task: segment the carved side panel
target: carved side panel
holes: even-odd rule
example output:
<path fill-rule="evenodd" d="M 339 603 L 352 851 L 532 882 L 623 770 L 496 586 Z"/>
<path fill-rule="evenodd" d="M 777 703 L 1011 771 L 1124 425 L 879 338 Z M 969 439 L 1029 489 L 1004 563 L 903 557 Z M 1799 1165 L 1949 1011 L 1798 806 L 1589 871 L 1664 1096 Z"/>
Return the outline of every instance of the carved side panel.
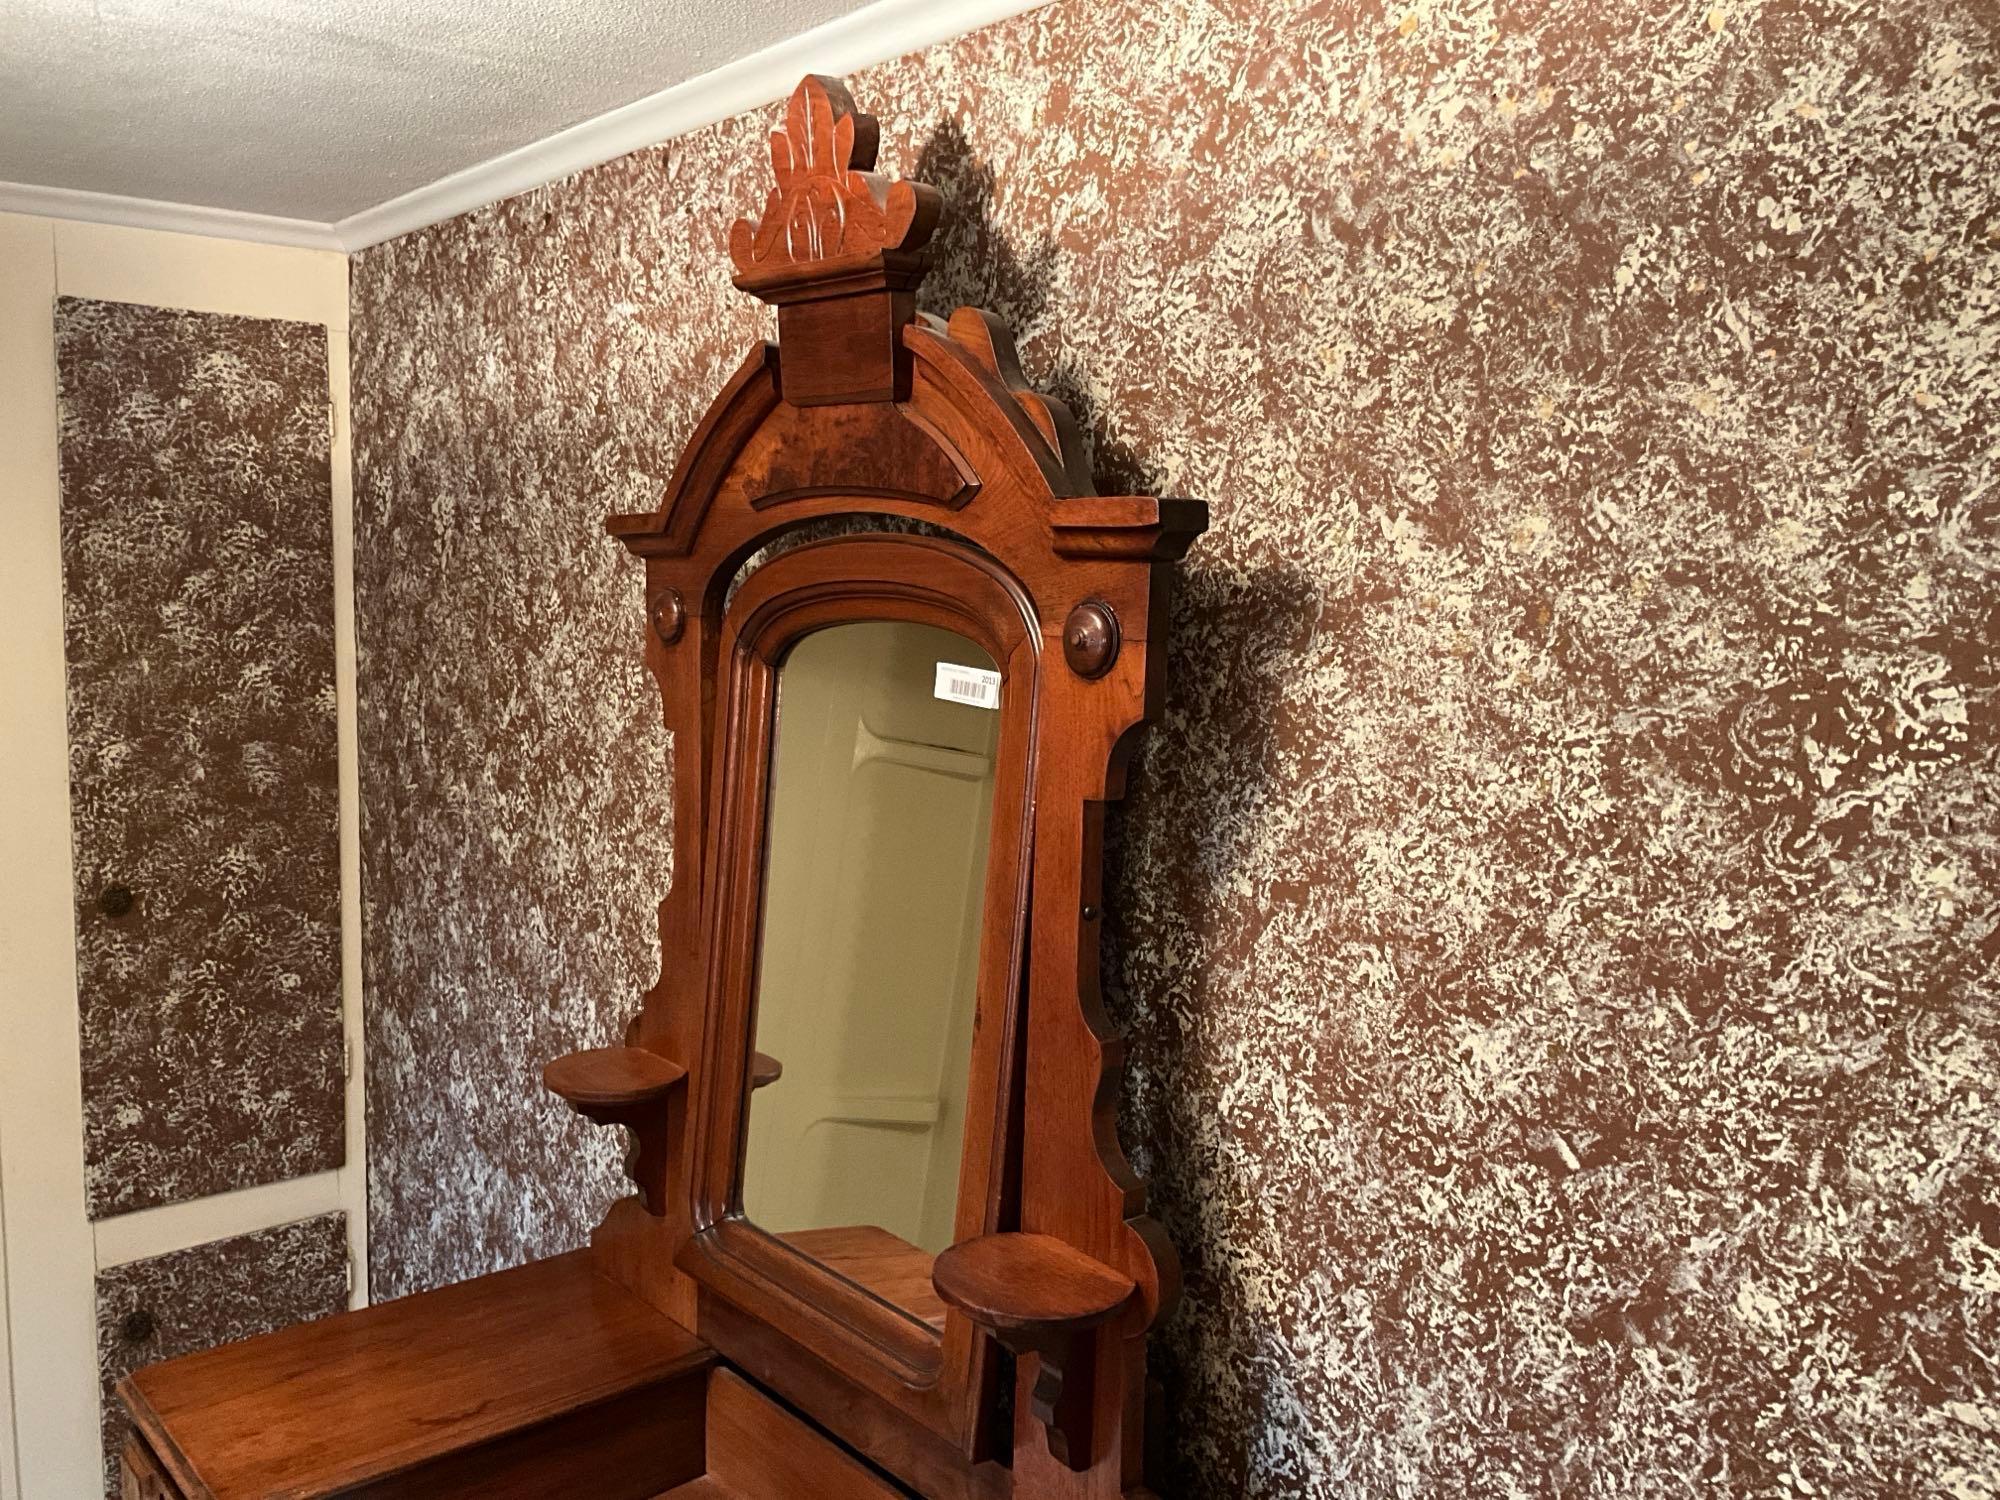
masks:
<path fill-rule="evenodd" d="M 118 1492 L 118 1453 L 130 1426 L 114 1393 L 118 1381 L 140 1368 L 339 1312 L 347 1307 L 349 1284 L 345 1214 L 334 1213 L 109 1269 L 98 1276 L 96 1301 L 106 1490 L 114 1498 Z"/>
<path fill-rule="evenodd" d="M 327 346 L 324 327 L 62 298 L 55 311 L 61 400 L 61 490 L 73 831 L 90 1214 L 100 1217 L 329 1169 L 344 1159 Z"/>

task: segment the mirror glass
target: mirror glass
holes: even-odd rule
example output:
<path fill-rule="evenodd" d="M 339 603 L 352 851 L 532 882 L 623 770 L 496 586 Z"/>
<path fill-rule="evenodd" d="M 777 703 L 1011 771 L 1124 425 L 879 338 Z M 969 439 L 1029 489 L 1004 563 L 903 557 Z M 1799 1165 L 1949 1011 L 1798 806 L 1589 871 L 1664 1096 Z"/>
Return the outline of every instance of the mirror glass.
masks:
<path fill-rule="evenodd" d="M 991 656 L 960 635 L 916 623 L 871 621 L 831 626 L 800 639 L 778 668 L 753 1047 L 743 1183 L 743 1211 L 762 1228 L 923 1322 L 942 1327 L 943 1309 L 930 1286 L 930 1260 L 952 1242 L 973 1030 L 1002 681 Z"/>

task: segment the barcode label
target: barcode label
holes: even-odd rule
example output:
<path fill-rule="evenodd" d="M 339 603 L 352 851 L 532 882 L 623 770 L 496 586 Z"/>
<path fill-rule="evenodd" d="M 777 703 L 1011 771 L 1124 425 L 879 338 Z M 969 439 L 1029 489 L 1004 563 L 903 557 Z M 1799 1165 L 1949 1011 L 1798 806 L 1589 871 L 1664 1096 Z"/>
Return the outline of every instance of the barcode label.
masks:
<path fill-rule="evenodd" d="M 938 699 L 996 711 L 1000 705 L 1001 674 L 996 671 L 945 662 L 937 662 L 934 695 Z"/>

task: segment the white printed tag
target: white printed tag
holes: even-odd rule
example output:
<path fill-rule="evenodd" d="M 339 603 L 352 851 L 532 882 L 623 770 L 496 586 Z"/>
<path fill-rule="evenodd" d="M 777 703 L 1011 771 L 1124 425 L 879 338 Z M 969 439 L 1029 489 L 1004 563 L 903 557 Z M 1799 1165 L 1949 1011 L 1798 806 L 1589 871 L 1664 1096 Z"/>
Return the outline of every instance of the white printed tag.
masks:
<path fill-rule="evenodd" d="M 996 711 L 1000 705 L 1001 674 L 995 671 L 945 662 L 937 662 L 934 695 L 938 699 Z"/>

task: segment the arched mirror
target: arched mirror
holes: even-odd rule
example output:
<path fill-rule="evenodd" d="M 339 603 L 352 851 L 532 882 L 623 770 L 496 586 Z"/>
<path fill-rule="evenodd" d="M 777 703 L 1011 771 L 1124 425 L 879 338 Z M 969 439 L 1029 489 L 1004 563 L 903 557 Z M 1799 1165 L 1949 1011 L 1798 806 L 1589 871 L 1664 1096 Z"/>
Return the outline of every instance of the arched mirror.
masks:
<path fill-rule="evenodd" d="M 1003 679 L 987 650 L 960 634 L 917 622 L 868 620 L 830 626 L 796 642 L 777 669 L 753 1022 L 753 1088 L 746 1122 L 742 1198 L 748 1220 L 920 1321 L 941 1331 L 946 1313 L 931 1285 L 931 1260 L 953 1242 L 972 1050 Z"/>
<path fill-rule="evenodd" d="M 783 552 L 745 576 L 718 620 L 717 809 L 709 841 L 712 884 L 704 1057 L 696 1099 L 695 1240 L 683 1263 L 704 1283 L 738 1304 L 786 1299 L 829 1350 L 852 1351 L 930 1420 L 968 1435 L 992 1362 L 968 1321 L 948 1310 L 932 1283 L 935 1258 L 951 1246 L 1004 1228 L 1017 1097 L 1040 636 L 1032 604 L 1015 576 L 975 546 L 938 535 L 865 533 L 812 542 Z"/>

